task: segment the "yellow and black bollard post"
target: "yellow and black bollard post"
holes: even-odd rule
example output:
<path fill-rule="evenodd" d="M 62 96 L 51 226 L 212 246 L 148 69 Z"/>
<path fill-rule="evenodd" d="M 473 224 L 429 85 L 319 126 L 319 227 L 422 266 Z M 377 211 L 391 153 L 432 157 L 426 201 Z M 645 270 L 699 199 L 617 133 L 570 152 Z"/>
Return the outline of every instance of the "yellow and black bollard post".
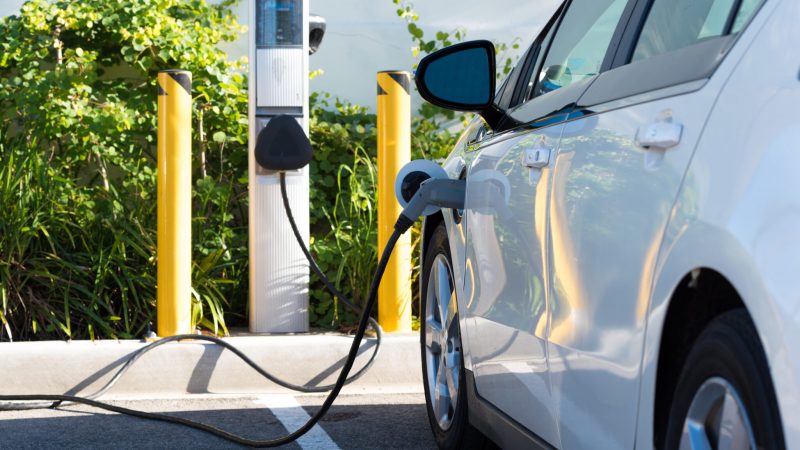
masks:
<path fill-rule="evenodd" d="M 395 196 L 394 189 L 395 178 L 402 167 L 410 161 L 411 132 L 410 127 L 410 73 L 401 71 L 384 71 L 377 74 L 378 91 L 377 102 L 378 162 L 378 248 L 383 249 L 393 231 L 393 227 L 402 209 Z M 378 317 L 381 327 L 388 332 L 411 332 L 411 242 L 410 235 L 406 234 L 397 242 L 379 288 L 378 303 Z"/>
<path fill-rule="evenodd" d="M 192 79 L 190 71 L 169 70 L 158 73 L 158 128 L 157 235 L 157 332 L 160 337 L 191 333 L 191 126 L 192 100 L 191 91 Z"/>

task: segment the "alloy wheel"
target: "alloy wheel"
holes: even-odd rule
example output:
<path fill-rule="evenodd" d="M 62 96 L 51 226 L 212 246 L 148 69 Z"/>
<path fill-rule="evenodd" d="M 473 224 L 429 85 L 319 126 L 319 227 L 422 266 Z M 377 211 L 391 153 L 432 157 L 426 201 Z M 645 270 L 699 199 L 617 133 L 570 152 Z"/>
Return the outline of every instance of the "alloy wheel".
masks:
<path fill-rule="evenodd" d="M 709 379 L 699 388 L 692 401 L 685 419 L 680 444 L 680 450 L 736 450 L 755 449 L 756 445 L 753 430 L 744 405 L 737 391 L 729 382 L 719 377 Z"/>
<path fill-rule="evenodd" d="M 437 421 L 441 429 L 447 430 L 452 423 L 458 399 L 461 365 L 461 346 L 456 299 L 451 266 L 446 256 L 440 253 L 435 259 L 428 275 L 425 315 L 425 350 L 427 377 L 431 403 Z"/>

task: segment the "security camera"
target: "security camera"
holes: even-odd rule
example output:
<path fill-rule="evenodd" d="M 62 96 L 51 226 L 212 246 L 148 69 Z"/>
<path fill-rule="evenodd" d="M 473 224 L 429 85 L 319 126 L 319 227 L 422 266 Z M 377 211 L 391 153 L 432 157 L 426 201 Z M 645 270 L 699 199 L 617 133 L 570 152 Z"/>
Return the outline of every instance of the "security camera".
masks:
<path fill-rule="evenodd" d="M 326 21 L 322 16 L 311 14 L 309 16 L 309 54 L 313 54 L 317 51 L 323 40 L 326 30 Z"/>

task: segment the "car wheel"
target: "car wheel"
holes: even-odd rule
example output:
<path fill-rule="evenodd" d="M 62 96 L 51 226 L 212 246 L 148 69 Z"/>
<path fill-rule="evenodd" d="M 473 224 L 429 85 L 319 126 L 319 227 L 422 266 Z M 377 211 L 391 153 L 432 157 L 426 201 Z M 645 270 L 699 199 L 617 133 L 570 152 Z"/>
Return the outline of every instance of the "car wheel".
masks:
<path fill-rule="evenodd" d="M 422 275 L 420 343 L 425 395 L 429 421 L 438 446 L 442 449 L 461 449 L 484 448 L 486 439 L 468 423 L 466 388 L 457 306 L 451 256 L 444 224 L 439 224 L 427 246 Z"/>
<path fill-rule="evenodd" d="M 677 385 L 668 423 L 666 449 L 785 449 L 780 418 L 768 365 L 754 326 L 746 311 L 739 309 L 722 314 L 711 322 L 696 340 L 687 359 Z"/>

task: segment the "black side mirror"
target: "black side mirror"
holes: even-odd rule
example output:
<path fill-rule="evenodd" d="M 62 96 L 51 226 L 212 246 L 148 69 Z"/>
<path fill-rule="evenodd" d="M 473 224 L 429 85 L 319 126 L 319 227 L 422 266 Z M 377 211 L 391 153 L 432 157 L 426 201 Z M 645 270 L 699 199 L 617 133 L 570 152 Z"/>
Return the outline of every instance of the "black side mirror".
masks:
<path fill-rule="evenodd" d="M 258 164 L 268 170 L 277 171 L 298 170 L 308 165 L 312 158 L 312 148 L 310 142 L 303 129 L 293 116 L 281 115 L 269 120 L 265 128 L 259 132 L 255 149 L 255 158 Z"/>
<path fill-rule="evenodd" d="M 438 51 L 426 57 L 420 62 L 416 74 L 416 83 L 421 96 L 432 104 L 448 109 L 459 111 L 474 111 L 482 115 L 489 125 L 494 128 L 502 117 L 494 104 L 494 98 L 496 87 L 496 66 L 494 45 L 485 39 L 457 44 Z"/>

